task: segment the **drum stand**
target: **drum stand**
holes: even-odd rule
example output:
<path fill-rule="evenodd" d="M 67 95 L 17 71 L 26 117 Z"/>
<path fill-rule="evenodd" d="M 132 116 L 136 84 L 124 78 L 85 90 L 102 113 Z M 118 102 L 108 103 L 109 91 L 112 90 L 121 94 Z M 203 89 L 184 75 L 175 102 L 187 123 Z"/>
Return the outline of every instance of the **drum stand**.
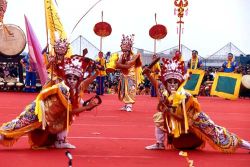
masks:
<path fill-rule="evenodd" d="M 5 83 L 4 82 L 0 82 L 0 91 L 4 91 Z"/>

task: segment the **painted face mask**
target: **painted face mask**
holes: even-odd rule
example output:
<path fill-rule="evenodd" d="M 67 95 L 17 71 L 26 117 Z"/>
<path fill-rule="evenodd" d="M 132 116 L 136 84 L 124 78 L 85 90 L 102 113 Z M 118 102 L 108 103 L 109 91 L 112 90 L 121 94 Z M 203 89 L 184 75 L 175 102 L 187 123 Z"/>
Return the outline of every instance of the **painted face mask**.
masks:
<path fill-rule="evenodd" d="M 67 82 L 68 86 L 72 89 L 75 89 L 77 86 L 79 78 L 75 75 L 73 74 L 68 74 L 67 77 Z"/>

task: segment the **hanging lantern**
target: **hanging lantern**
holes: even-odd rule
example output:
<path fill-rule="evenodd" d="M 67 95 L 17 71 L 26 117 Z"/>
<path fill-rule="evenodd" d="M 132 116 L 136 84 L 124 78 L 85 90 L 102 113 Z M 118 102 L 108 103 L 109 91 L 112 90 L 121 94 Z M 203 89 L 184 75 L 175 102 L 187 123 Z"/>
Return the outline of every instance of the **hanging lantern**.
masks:
<path fill-rule="evenodd" d="M 163 39 L 167 34 L 167 28 L 163 25 L 159 24 L 155 24 L 157 25 L 152 26 L 149 31 L 149 34 L 151 38 L 158 40 Z"/>
<path fill-rule="evenodd" d="M 110 35 L 112 31 L 111 25 L 109 23 L 105 22 L 97 22 L 99 23 L 95 24 L 94 29 L 95 34 L 101 37 L 105 37 Z"/>

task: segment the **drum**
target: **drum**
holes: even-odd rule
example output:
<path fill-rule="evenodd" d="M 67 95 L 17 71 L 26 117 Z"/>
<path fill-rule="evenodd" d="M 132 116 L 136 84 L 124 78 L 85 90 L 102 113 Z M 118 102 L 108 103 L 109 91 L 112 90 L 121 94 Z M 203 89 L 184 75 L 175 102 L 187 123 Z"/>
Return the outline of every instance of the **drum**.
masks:
<path fill-rule="evenodd" d="M 17 91 L 22 91 L 24 86 L 24 84 L 19 82 L 17 84 L 16 82 L 16 87 Z"/>
<path fill-rule="evenodd" d="M 36 91 L 39 92 L 41 91 L 42 87 L 43 86 L 39 83 L 36 83 Z"/>
<path fill-rule="evenodd" d="M 4 90 L 4 82 L 0 82 L 0 90 Z"/>
<path fill-rule="evenodd" d="M 24 49 L 26 45 L 26 38 L 25 34 L 21 28 L 15 25 L 11 24 L 2 24 L 4 25 L 0 25 L 0 44 L 1 42 L 0 49 L 0 53 L 7 56 L 14 56 L 20 54 Z"/>
<path fill-rule="evenodd" d="M 115 54 L 112 54 L 106 64 L 106 73 L 110 73 L 114 72 L 116 67 L 116 63 L 119 58 L 119 57 L 118 53 L 113 53 Z"/>
<path fill-rule="evenodd" d="M 250 75 L 243 75 L 242 77 L 240 91 L 240 96 L 243 97 L 250 97 Z"/>
<path fill-rule="evenodd" d="M 8 91 L 13 90 L 14 90 L 15 84 L 14 82 L 7 82 L 6 86 Z"/>

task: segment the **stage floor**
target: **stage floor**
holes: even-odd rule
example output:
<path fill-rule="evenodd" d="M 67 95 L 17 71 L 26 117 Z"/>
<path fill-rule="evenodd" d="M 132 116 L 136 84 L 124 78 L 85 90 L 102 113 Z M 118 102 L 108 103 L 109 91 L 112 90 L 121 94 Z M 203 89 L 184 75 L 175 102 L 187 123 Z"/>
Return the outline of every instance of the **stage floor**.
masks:
<path fill-rule="evenodd" d="M 96 109 L 90 112 L 86 112 L 77 117 L 70 129 L 69 136 L 69 141 L 78 148 L 70 151 L 73 157 L 73 167 L 145 167 L 168 166 L 183 167 L 188 165 L 185 159 L 178 155 L 180 150 L 171 150 L 157 151 L 145 150 L 144 147 L 155 142 L 154 135 L 154 126 L 152 117 L 156 109 L 157 99 L 145 95 L 137 96 L 133 111 L 130 113 L 118 110 L 123 104 L 117 99 L 117 95 L 106 95 L 101 96 L 103 103 Z M 246 140 L 250 140 L 250 99 L 241 99 L 232 101 L 214 97 L 198 97 L 203 110 L 218 124 L 227 128 L 241 137 Z M 53 167 L 58 166 L 67 166 L 68 160 L 65 154 L 66 149 L 30 150 L 27 138 L 25 135 L 11 148 L 0 146 L 0 166 L 16 167 L 19 166 Z M 250 166 L 250 155 L 247 150 L 240 149 L 234 154 L 226 154 L 220 153 L 214 150 L 208 145 L 202 150 L 196 150 L 188 151 L 189 159 L 193 159 L 195 167 L 217 167 L 221 166 L 230 167 L 246 167 Z M 0 124 L 13 119 L 21 113 L 22 109 L 34 99 L 37 94 L 33 93 L 0 92 Z M 94 94 L 86 94 L 85 99 L 90 98 Z"/>

